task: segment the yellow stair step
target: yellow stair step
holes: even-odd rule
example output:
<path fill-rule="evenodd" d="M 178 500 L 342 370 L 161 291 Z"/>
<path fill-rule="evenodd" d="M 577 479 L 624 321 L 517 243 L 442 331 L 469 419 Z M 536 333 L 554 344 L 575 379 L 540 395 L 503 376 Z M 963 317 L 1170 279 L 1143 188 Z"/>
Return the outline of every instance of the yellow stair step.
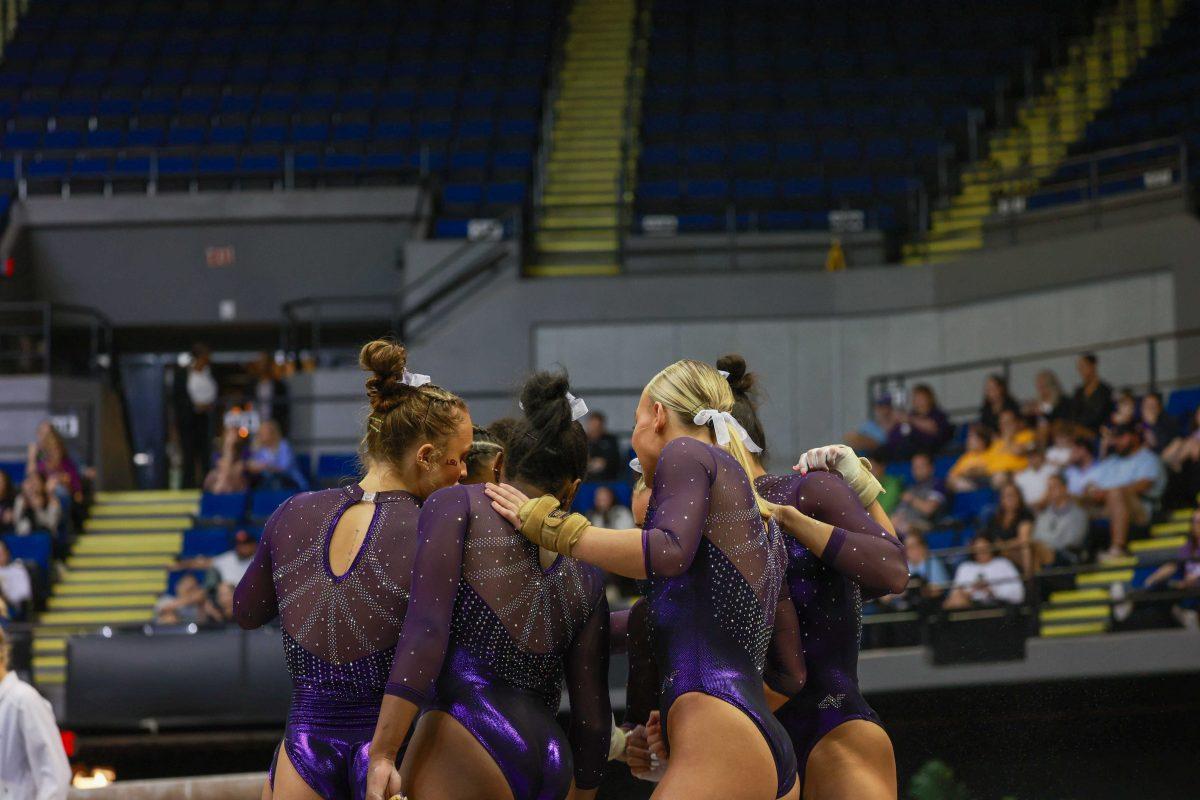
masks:
<path fill-rule="evenodd" d="M 35 684 L 44 686 L 65 684 L 65 671 L 47 670 L 36 670 L 34 678 Z"/>
<path fill-rule="evenodd" d="M 1177 521 L 1181 520 L 1190 521 L 1196 509 L 1184 508 L 1186 509 L 1178 509 L 1172 512 L 1171 517 L 1172 521 Z"/>
<path fill-rule="evenodd" d="M 613 191 L 606 192 L 584 192 L 548 194 L 543 195 L 543 206 L 591 206 L 607 204 L 612 205 L 616 199 Z"/>
<path fill-rule="evenodd" d="M 161 534 L 157 533 L 148 533 L 144 534 L 118 534 L 83 536 L 78 539 L 72 553 L 79 555 L 118 553 L 177 553 L 182 545 L 182 535 L 178 533 Z"/>
<path fill-rule="evenodd" d="M 616 264 L 544 264 L 528 267 L 528 274 L 535 277 L 565 277 L 610 276 L 620 274 L 620 267 Z"/>
<path fill-rule="evenodd" d="M 1051 604 L 1082 602 L 1092 601 L 1099 602 L 1107 602 L 1110 598 L 1109 592 L 1105 589 L 1094 588 L 1096 589 L 1084 589 L 1062 590 L 1052 592 L 1049 599 Z"/>
<path fill-rule="evenodd" d="M 179 490 L 143 490 L 121 491 L 101 491 L 96 493 L 95 500 L 97 504 L 114 503 L 135 503 L 189 501 L 198 502 L 201 494 L 199 490 L 191 489 L 183 489 Z"/>
<path fill-rule="evenodd" d="M 54 654 L 65 652 L 67 640 L 65 636 L 57 637 L 37 636 L 33 641 L 33 653 Z"/>
<path fill-rule="evenodd" d="M 1086 573 L 1082 573 L 1076 576 L 1076 586 L 1105 586 L 1115 583 L 1130 583 L 1133 579 L 1135 572 L 1131 569 L 1113 569 L 1111 570 L 1102 570 Z"/>
<path fill-rule="evenodd" d="M 54 596 L 48 599 L 48 609 L 54 611 L 62 611 L 79 609 L 120 608 L 152 608 L 159 597 L 155 594 L 115 594 L 108 596 Z"/>
<path fill-rule="evenodd" d="M 536 249 L 539 253 L 604 253 L 609 252 L 614 253 L 618 250 L 616 238 L 604 239 L 580 239 L 568 241 L 552 242 L 538 242 Z"/>
<path fill-rule="evenodd" d="M 1133 541 L 1129 543 L 1129 550 L 1133 553 L 1143 553 L 1159 551 L 1171 552 L 1185 546 L 1188 537 L 1182 534 L 1177 536 L 1162 536 L 1149 539 Z"/>
<path fill-rule="evenodd" d="M 1101 621 L 1084 622 L 1068 624 L 1044 626 L 1041 630 L 1041 637 L 1065 637 L 1104 634 L 1108 629 L 1108 623 Z"/>
<path fill-rule="evenodd" d="M 1110 615 L 1110 607 L 1106 604 L 1056 609 L 1043 609 L 1039 616 L 1042 622 L 1056 622 L 1108 620 Z"/>
<path fill-rule="evenodd" d="M 67 660 L 65 655 L 56 656 L 52 655 L 39 655 L 35 654 L 33 658 L 33 666 L 35 671 L 45 669 L 65 669 Z"/>
<path fill-rule="evenodd" d="M 167 568 L 174 560 L 170 555 L 164 554 L 162 555 L 99 555 L 69 556 L 67 562 L 68 568 L 73 569 L 102 568 L 109 567 L 119 568 L 124 567 L 154 567 Z"/>
<path fill-rule="evenodd" d="M 112 594 L 128 594 L 149 593 L 160 594 L 165 591 L 167 584 L 167 571 L 160 571 L 161 578 L 155 580 L 141 581 L 120 581 L 87 583 L 83 582 L 71 583 L 61 583 L 55 586 L 54 593 L 55 597 L 77 597 L 102 596 Z"/>
<path fill-rule="evenodd" d="M 115 532 L 136 531 L 182 531 L 192 526 L 192 518 L 188 516 L 167 516 L 159 517 L 124 519 L 89 519 L 84 522 L 84 531 L 93 532 L 111 531 Z"/>
<path fill-rule="evenodd" d="M 97 504 L 92 507 L 90 514 L 94 517 L 124 517 L 194 515 L 198 509 L 198 503 L 190 501 L 179 501 L 177 502 L 160 502 L 137 504 L 119 503 Z"/>
<path fill-rule="evenodd" d="M 151 569 L 97 569 L 68 570 L 61 584 L 74 585 L 78 584 L 113 583 L 132 581 L 149 581 L 161 579 L 165 580 L 166 573 L 161 567 Z"/>
<path fill-rule="evenodd" d="M 1179 534 L 1187 534 L 1190 530 L 1191 526 L 1190 519 L 1191 511 L 1188 511 L 1188 519 L 1157 524 L 1151 527 L 1151 534 L 1156 537 L 1160 537 L 1173 536 Z"/>
<path fill-rule="evenodd" d="M 84 611 L 80 610 L 62 611 L 47 611 L 41 615 L 40 623 L 47 626 L 60 625 L 92 624 L 96 625 L 144 622 L 151 618 L 151 609 L 135 609 L 127 610 L 118 609 L 108 610 Z"/>

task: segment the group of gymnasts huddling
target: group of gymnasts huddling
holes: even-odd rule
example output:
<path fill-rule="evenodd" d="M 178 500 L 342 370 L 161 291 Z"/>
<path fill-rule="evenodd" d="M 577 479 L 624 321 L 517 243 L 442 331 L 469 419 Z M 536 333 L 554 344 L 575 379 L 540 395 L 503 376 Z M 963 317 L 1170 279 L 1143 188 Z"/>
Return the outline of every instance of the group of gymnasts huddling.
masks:
<path fill-rule="evenodd" d="M 278 617 L 295 693 L 263 797 L 440 800 L 544 800 L 594 797 L 609 760 L 623 760 L 638 778 L 657 782 L 654 799 L 896 798 L 895 764 L 890 740 L 858 689 L 856 674 L 862 598 L 902 591 L 908 578 L 903 549 L 876 498 L 881 489 L 866 465 L 840 444 L 809 450 L 788 474 L 768 474 L 752 376 L 740 356 L 725 356 L 714 365 L 686 359 L 667 366 L 647 383 L 634 412 L 632 444 L 642 476 L 633 501 L 640 528 L 604 530 L 568 510 L 587 469 L 586 400 L 573 396 L 565 373 L 533 373 L 519 391 L 520 416 L 476 429 L 465 401 L 408 368 L 404 346 L 379 339 L 360 352 L 370 407 L 362 444 L 363 475 L 356 484 L 293 496 L 270 517 L 252 565 L 236 590 L 235 611 L 241 626 L 254 629 Z M 609 698 L 609 653 L 625 651 L 630 663 L 624 724 L 615 725 Z M 606 573 L 638 580 L 642 597 L 631 609 L 610 613 L 605 593 Z M 564 681 L 571 709 L 565 731 L 557 719 Z"/>

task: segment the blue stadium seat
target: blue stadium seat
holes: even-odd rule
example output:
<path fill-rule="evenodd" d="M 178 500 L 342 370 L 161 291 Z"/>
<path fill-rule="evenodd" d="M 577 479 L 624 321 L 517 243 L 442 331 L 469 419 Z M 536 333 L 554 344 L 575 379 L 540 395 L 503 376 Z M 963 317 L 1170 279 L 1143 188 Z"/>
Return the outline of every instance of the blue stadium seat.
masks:
<path fill-rule="evenodd" d="M 8 548 L 13 559 L 17 559 L 31 561 L 37 564 L 42 575 L 51 575 L 50 570 L 52 554 L 52 536 L 46 532 L 36 531 L 27 535 L 6 534 L 1 537 Z"/>
<path fill-rule="evenodd" d="M 1190 431 L 1190 423 L 1192 415 L 1197 407 L 1200 407 L 1200 387 L 1177 388 L 1171 392 L 1166 405 L 1166 410 L 1187 427 L 1185 429 Z"/>
<path fill-rule="evenodd" d="M 594 497 L 597 488 L 607 485 L 613 492 L 617 503 L 628 507 L 631 501 L 632 493 L 632 487 L 630 483 L 622 481 L 614 481 L 612 482 L 585 482 L 581 483 L 573 502 L 572 509 L 581 513 L 585 513 L 593 507 Z"/>
<path fill-rule="evenodd" d="M 319 455 L 317 466 L 317 477 L 319 481 L 337 480 L 356 477 L 359 473 L 358 457 L 354 454 L 327 454 Z"/>
<path fill-rule="evenodd" d="M 198 518 L 202 520 L 217 520 L 235 522 L 241 521 L 245 516 L 248 497 L 246 492 L 218 494 L 205 493 L 202 496 L 198 514 Z"/>
<path fill-rule="evenodd" d="M 257 490 L 251 494 L 250 519 L 264 520 L 270 516 L 279 506 L 297 492 L 290 490 Z"/>
<path fill-rule="evenodd" d="M 995 490 L 990 489 L 982 489 L 970 492 L 962 492 L 954 495 L 951 507 L 951 514 L 956 518 L 967 521 L 974 520 L 982 516 L 984 512 L 995 504 L 997 499 Z"/>
<path fill-rule="evenodd" d="M 925 541 L 927 546 L 930 550 L 940 550 L 957 547 L 959 546 L 959 532 L 954 529 L 942 529 L 940 530 L 932 530 L 924 534 Z"/>
<path fill-rule="evenodd" d="M 231 549 L 232 530 L 224 527 L 191 528 L 184 532 L 179 557 L 186 558 L 197 556 L 213 556 Z"/>

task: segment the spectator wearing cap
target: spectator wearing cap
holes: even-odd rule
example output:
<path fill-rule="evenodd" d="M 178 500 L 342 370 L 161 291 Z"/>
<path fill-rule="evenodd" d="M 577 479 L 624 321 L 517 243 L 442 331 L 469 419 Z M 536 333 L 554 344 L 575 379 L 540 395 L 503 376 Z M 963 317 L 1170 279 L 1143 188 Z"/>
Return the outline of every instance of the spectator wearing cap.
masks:
<path fill-rule="evenodd" d="M 1166 483 L 1165 471 L 1160 457 L 1144 445 L 1140 428 L 1132 424 L 1115 428 L 1112 435 L 1114 453 L 1096 465 L 1088 477 L 1084 496 L 1086 502 L 1098 509 L 1109 522 L 1111 536 L 1110 547 L 1100 558 L 1111 560 L 1125 555 L 1131 525 L 1145 525 L 1149 523 Z"/>
<path fill-rule="evenodd" d="M 227 583 L 233 586 L 237 585 L 247 570 L 255 554 L 257 547 L 257 540 L 247 531 L 243 529 L 237 531 L 234 537 L 234 548 L 212 557 L 198 556 L 178 561 L 175 569 L 211 569 L 216 572 L 220 583 Z"/>
<path fill-rule="evenodd" d="M 890 458 L 901 459 L 909 458 L 916 452 L 935 453 L 953 437 L 953 429 L 946 414 L 939 406 L 933 389 L 928 384 L 919 384 L 913 387 L 910 408 L 906 411 L 897 411 L 896 423 L 889 432 L 886 449 Z"/>
<path fill-rule="evenodd" d="M 1032 567 L 1035 571 L 1051 566 L 1065 566 L 1077 562 L 1076 552 L 1084 545 L 1088 528 L 1088 517 L 1075 499 L 1069 494 L 1065 477 L 1055 472 L 1047 483 L 1045 507 L 1037 514 L 1033 527 L 1031 546 Z"/>
<path fill-rule="evenodd" d="M 997 554 L 994 543 L 986 534 L 980 533 L 973 537 L 970 543 L 971 559 L 959 565 L 955 573 L 952 589 L 942 606 L 947 609 L 965 609 L 975 607 L 991 607 L 1003 605 L 1018 605 L 1024 601 L 1025 589 L 1021 576 L 1014 564 L 1006 558 Z"/>
<path fill-rule="evenodd" d="M 991 374 L 985 380 L 984 386 L 983 399 L 980 410 L 980 423 L 994 432 L 999 432 L 999 420 L 1001 412 L 1007 409 L 1015 412 L 1019 412 L 1019 406 L 1010 393 L 1007 380 L 1001 374 Z"/>
<path fill-rule="evenodd" d="M 844 438 L 845 443 L 857 452 L 873 457 L 887 440 L 896 422 L 896 416 L 890 395 L 883 395 L 875 400 L 872 407 L 871 418 L 867 419 L 855 430 L 846 434 Z"/>
<path fill-rule="evenodd" d="M 1073 394 L 1071 402 L 1071 420 L 1092 434 L 1097 434 L 1108 420 L 1113 408 L 1113 394 L 1111 386 L 1101 379 L 1098 370 L 1098 360 L 1094 353 L 1087 352 L 1080 355 L 1077 360 L 1077 371 L 1082 381 Z"/>

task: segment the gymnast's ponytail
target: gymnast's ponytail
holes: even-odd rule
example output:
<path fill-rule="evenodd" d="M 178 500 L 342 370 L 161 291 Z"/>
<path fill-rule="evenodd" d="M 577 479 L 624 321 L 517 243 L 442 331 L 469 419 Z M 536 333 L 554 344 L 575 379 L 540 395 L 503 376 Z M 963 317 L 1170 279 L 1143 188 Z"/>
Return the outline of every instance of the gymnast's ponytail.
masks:
<path fill-rule="evenodd" d="M 766 463 L 768 447 L 762 425 L 758 415 L 759 395 L 757 384 L 757 374 L 748 372 L 745 359 L 739 354 L 727 354 L 717 360 L 716 367 L 720 372 L 728 373 L 726 379 L 730 387 L 734 400 L 731 412 L 740 425 L 746 430 L 752 440 L 763 449 L 756 457 L 760 463 Z"/>

